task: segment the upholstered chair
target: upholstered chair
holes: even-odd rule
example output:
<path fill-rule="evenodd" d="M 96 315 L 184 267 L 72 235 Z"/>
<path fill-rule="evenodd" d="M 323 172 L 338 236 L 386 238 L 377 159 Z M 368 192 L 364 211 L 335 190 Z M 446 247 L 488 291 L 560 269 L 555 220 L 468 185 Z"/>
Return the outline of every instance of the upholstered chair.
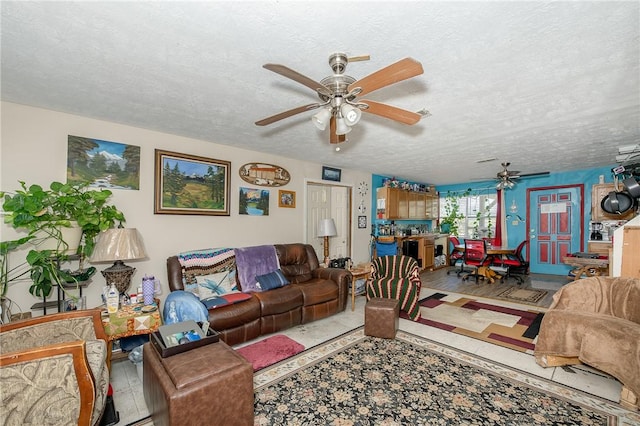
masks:
<path fill-rule="evenodd" d="M 583 363 L 609 374 L 618 379 L 623 385 L 621 403 L 627 407 L 637 409 L 640 390 L 640 278 L 622 277 L 590 277 L 567 284 L 554 294 L 553 302 L 543 318 L 534 352 L 536 362 L 543 367 L 548 367 Z"/>
<path fill-rule="evenodd" d="M 0 395 L 0 424 L 98 425 L 103 414 L 109 383 L 109 371 L 107 365 L 107 338 L 102 324 L 100 309 L 58 313 L 12 322 L 0 326 L 0 381 L 2 388 Z"/>
<path fill-rule="evenodd" d="M 371 271 L 371 277 L 367 284 L 367 290 L 366 295 L 368 301 L 372 298 L 390 298 L 399 300 L 400 304 L 400 310 L 406 312 L 410 319 L 417 322 L 421 317 L 419 303 L 419 297 L 421 286 L 421 281 L 419 273 L 419 267 L 417 261 L 411 257 L 402 255 L 388 256 L 377 257 L 372 260 Z"/>

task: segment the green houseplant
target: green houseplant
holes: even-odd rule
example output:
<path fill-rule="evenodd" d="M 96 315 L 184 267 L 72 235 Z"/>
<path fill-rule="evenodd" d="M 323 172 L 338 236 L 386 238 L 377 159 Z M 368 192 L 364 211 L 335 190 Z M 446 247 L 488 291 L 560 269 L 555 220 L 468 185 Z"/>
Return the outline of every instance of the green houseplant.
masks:
<path fill-rule="evenodd" d="M 452 193 L 451 191 L 447 192 L 444 205 L 444 213 L 439 223 L 441 231 L 455 236 L 459 236 L 459 220 L 464 219 L 465 215 L 460 210 L 459 199 L 468 196 L 471 190 L 466 190 L 465 192 L 460 194 Z"/>
<path fill-rule="evenodd" d="M 39 249 L 37 245 L 26 254 L 27 270 L 32 281 L 29 292 L 40 297 L 49 295 L 54 285 L 77 282 L 79 276 L 85 278 L 88 272 L 81 269 L 78 274 L 58 269 L 59 262 L 68 258 L 69 241 L 65 241 L 63 231 L 75 222 L 82 232 L 81 243 L 75 252 L 82 259 L 92 253 L 98 233 L 125 221 L 124 214 L 114 206 L 107 203 L 112 193 L 108 189 L 94 190 L 88 188 L 86 184 L 65 184 L 58 182 L 52 182 L 47 190 L 39 185 L 27 185 L 20 180 L 21 188 L 11 193 L 1 192 L 0 197 L 3 201 L 2 207 L 5 214 L 4 222 L 15 229 L 27 232 L 26 237 L 2 243 L 2 270 L 0 286 L 0 294 L 4 294 L 10 282 L 26 274 L 22 271 L 10 274 L 21 266 L 9 269 L 7 265 L 8 252 L 43 239 L 53 240 L 53 244 L 44 249 Z"/>

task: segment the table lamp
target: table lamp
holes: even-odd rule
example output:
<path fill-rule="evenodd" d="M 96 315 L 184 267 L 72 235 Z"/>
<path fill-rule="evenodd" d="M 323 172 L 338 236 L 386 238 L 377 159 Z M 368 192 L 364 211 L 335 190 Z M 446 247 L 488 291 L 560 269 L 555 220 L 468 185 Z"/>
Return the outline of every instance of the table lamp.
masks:
<path fill-rule="evenodd" d="M 322 219 L 318 225 L 318 237 L 324 237 L 324 262 L 327 266 L 329 263 L 329 237 L 337 236 L 337 230 L 333 219 Z"/>
<path fill-rule="evenodd" d="M 115 262 L 112 266 L 102 271 L 102 275 L 105 277 L 108 288 L 113 284 L 121 294 L 126 294 L 131 282 L 131 278 L 136 269 L 132 267 L 125 265 L 124 261 L 140 260 L 147 257 L 141 236 L 135 228 L 124 228 L 122 227 L 109 229 L 98 234 L 94 250 L 89 259 L 90 263 Z"/>

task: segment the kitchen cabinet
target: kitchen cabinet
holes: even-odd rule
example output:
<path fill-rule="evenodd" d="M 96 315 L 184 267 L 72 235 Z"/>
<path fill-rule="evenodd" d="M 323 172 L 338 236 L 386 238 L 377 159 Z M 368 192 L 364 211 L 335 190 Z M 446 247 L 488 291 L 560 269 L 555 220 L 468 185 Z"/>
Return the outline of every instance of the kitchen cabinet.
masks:
<path fill-rule="evenodd" d="M 591 199 L 592 203 L 591 210 L 591 220 L 596 222 L 606 220 L 631 220 L 635 215 L 635 209 L 631 209 L 627 212 L 621 215 L 615 214 L 610 214 L 601 209 L 601 200 L 611 192 L 615 190 L 613 183 L 608 183 L 606 184 L 596 184 L 592 186 L 592 190 Z"/>
<path fill-rule="evenodd" d="M 433 196 L 428 193 L 404 190 L 399 188 L 382 187 L 377 189 L 377 218 L 390 220 L 399 219 L 408 219 L 423 220 L 428 219 L 427 212 L 434 212 Z M 436 198 L 435 207 L 436 216 L 431 218 L 437 219 L 437 195 Z"/>
<path fill-rule="evenodd" d="M 397 188 L 382 187 L 377 189 L 377 215 L 378 219 L 399 219 L 399 202 L 400 190 Z"/>
<path fill-rule="evenodd" d="M 439 195 L 436 193 L 425 193 L 425 219 L 438 220 L 439 218 Z"/>
<path fill-rule="evenodd" d="M 430 238 L 422 238 L 422 266 L 423 270 L 433 270 L 435 263 L 435 258 L 434 260 L 435 252 L 435 244 L 434 239 Z"/>

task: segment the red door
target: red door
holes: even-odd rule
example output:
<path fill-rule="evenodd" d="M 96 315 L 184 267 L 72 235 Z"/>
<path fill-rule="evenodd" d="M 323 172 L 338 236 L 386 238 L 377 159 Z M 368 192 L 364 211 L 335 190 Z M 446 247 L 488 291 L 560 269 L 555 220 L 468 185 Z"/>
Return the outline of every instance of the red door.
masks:
<path fill-rule="evenodd" d="M 527 223 L 529 231 L 530 246 L 529 250 L 530 270 L 534 273 L 561 275 L 566 275 L 570 268 L 562 262 L 562 258 L 569 253 L 583 250 L 583 226 L 584 208 L 583 204 L 584 194 L 584 185 L 575 185 L 528 189 Z"/>

